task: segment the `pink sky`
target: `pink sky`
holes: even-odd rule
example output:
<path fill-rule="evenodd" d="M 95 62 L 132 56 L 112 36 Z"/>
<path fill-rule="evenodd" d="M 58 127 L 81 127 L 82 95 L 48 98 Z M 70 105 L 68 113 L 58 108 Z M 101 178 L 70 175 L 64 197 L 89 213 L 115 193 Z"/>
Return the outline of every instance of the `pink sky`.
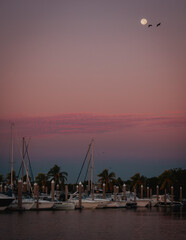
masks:
<path fill-rule="evenodd" d="M 186 2 L 182 0 L 161 0 L 123 1 L 119 0 L 69 1 L 37 1 L 27 2 L 21 1 L 2 1 L 0 10 L 1 47 L 0 64 L 0 128 L 1 140 L 0 169 L 7 171 L 9 164 L 5 167 L 5 162 L 9 155 L 7 142 L 10 136 L 10 128 L 9 121 L 15 121 L 15 131 L 19 137 L 28 136 L 32 138 L 33 145 L 32 149 L 34 158 L 39 159 L 35 165 L 47 158 L 46 168 L 56 163 L 54 159 L 58 159 L 58 164 L 65 167 L 70 171 L 71 164 L 76 161 L 78 166 L 81 162 L 81 158 L 92 137 L 96 138 L 96 145 L 110 153 L 103 156 L 98 165 L 104 168 L 108 167 L 106 161 L 110 161 L 109 165 L 116 166 L 118 162 L 135 160 L 136 166 L 133 171 L 138 171 L 138 162 L 145 163 L 150 158 L 153 165 L 156 161 L 161 163 L 154 174 L 168 166 L 186 167 L 185 137 L 186 87 L 186 70 L 185 66 L 186 58 L 186 33 L 185 22 Z M 140 21 L 144 16 L 153 27 L 141 26 Z M 65 147 L 62 152 L 58 141 L 62 141 Z M 123 146 L 118 147 L 119 141 L 124 141 L 127 148 Z M 50 151 L 50 144 L 56 146 L 54 151 Z M 128 173 L 124 170 L 120 173 L 123 177 Z M 60 163 L 59 159 L 69 158 L 69 162 L 64 160 Z M 158 22 L 162 23 L 160 27 L 155 27 Z M 73 158 L 76 154 L 80 157 L 76 160 Z M 72 142 L 74 153 L 69 146 Z M 45 143 L 45 149 L 39 146 Z M 169 166 L 167 159 L 171 159 Z M 147 174 L 149 169 L 144 168 Z"/>

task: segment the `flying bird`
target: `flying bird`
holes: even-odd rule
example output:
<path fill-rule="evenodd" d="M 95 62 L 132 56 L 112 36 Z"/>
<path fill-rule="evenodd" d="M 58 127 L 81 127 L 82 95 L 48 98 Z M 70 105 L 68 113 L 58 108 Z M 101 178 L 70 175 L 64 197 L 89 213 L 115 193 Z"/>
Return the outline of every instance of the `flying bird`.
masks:
<path fill-rule="evenodd" d="M 148 27 L 152 27 L 152 24 L 149 24 Z"/>
<path fill-rule="evenodd" d="M 161 25 L 161 22 L 156 25 L 157 27 Z"/>

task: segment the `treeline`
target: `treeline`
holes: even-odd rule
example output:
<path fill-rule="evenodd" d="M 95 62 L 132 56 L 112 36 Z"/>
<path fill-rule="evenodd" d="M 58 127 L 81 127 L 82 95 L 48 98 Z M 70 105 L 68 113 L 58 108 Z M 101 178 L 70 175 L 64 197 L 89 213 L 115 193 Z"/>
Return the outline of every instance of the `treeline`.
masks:
<path fill-rule="evenodd" d="M 129 180 L 125 181 L 120 178 L 121 177 L 116 178 L 116 176 L 114 172 L 109 173 L 108 169 L 104 169 L 102 173 L 98 175 L 100 184 L 101 183 L 105 183 L 106 185 L 106 190 L 112 192 L 113 190 L 114 185 L 119 186 L 120 191 L 122 191 L 123 184 L 125 184 L 128 191 L 133 191 L 135 188 L 137 193 L 140 197 L 140 189 L 142 184 L 143 186 L 144 192 L 148 193 L 147 192 L 147 187 L 152 190 L 152 194 L 156 194 L 156 188 L 158 184 L 160 190 L 160 194 L 164 194 L 166 189 L 167 194 L 171 192 L 171 186 L 173 186 L 174 190 L 174 194 L 176 199 L 179 199 L 180 187 L 182 187 L 183 193 L 183 198 L 186 198 L 186 169 L 176 168 L 174 169 L 170 169 L 163 172 L 160 176 L 148 178 L 143 175 L 140 175 L 140 173 L 137 173 L 130 178 Z"/>
<path fill-rule="evenodd" d="M 138 195 L 140 192 L 140 188 L 143 184 L 144 192 L 145 194 L 147 187 L 152 190 L 152 194 L 156 194 L 156 188 L 158 184 L 160 190 L 160 194 L 164 194 L 165 190 L 170 194 L 171 186 L 175 187 L 174 188 L 174 192 L 175 198 L 179 198 L 180 186 L 183 190 L 183 198 L 186 198 L 186 169 L 176 168 L 174 169 L 170 169 L 163 172 L 160 176 L 148 178 L 141 174 L 137 173 L 128 180 L 126 181 L 122 180 L 120 177 L 116 178 L 116 174 L 113 172 L 109 172 L 109 169 L 104 169 L 98 176 L 98 182 L 97 184 L 99 188 L 102 188 L 102 184 L 105 183 L 106 191 L 109 192 L 113 192 L 114 185 L 118 186 L 120 191 L 122 191 L 123 184 L 125 184 L 128 191 L 133 191 L 135 187 Z M 55 180 L 55 184 L 59 190 L 64 190 L 64 187 L 67 182 L 68 172 L 62 171 L 58 165 L 54 165 L 47 173 L 40 173 L 35 177 L 35 181 L 39 186 L 41 191 L 43 186 L 48 188 L 50 191 L 51 180 Z M 0 183 L 6 185 L 4 184 L 10 185 L 11 176 L 9 172 L 4 180 L 3 175 L 0 175 Z M 69 191 L 73 192 L 76 188 L 75 184 L 68 184 Z M 15 186 L 18 180 L 14 171 L 13 175 L 13 179 Z M 82 182 L 85 188 L 87 187 L 88 181 L 84 181 L 86 182 Z M 26 181 L 26 174 L 23 178 L 23 181 Z"/>

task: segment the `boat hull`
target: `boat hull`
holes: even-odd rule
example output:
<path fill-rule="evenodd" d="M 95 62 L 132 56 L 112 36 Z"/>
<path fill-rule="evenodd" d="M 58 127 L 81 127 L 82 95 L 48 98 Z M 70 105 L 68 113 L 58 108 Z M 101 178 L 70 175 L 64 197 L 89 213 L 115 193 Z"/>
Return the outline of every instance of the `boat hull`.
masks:
<path fill-rule="evenodd" d="M 10 197 L 3 194 L 0 194 L 0 211 L 2 211 L 6 210 L 7 207 L 11 204 L 14 199 L 13 197 Z"/>
<path fill-rule="evenodd" d="M 53 209 L 56 210 L 74 210 L 75 208 L 75 203 L 61 202 L 56 202 L 58 203 L 54 203 Z"/>

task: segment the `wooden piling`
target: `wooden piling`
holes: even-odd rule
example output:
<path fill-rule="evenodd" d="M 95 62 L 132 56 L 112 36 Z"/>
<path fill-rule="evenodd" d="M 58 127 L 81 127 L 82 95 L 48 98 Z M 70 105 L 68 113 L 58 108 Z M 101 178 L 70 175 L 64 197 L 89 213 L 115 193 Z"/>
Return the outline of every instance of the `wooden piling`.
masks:
<path fill-rule="evenodd" d="M 27 182 L 24 182 L 23 185 L 23 192 L 26 193 L 27 191 Z"/>
<path fill-rule="evenodd" d="M 5 184 L 4 189 L 5 194 L 7 191 L 7 186 Z"/>
<path fill-rule="evenodd" d="M 156 189 L 157 201 L 158 203 L 159 199 L 159 186 L 157 185 Z"/>
<path fill-rule="evenodd" d="M 123 200 L 126 200 L 126 186 L 127 185 L 123 184 Z"/>
<path fill-rule="evenodd" d="M 43 184 L 42 189 L 43 194 L 45 191 L 45 186 Z"/>
<path fill-rule="evenodd" d="M 141 199 L 143 199 L 143 185 L 141 185 Z"/>
<path fill-rule="evenodd" d="M 52 201 L 54 201 L 54 197 L 55 187 L 55 183 L 53 179 L 51 182 L 51 195 Z"/>
<path fill-rule="evenodd" d="M 34 197 L 36 200 L 37 196 L 37 183 L 34 183 Z"/>
<path fill-rule="evenodd" d="M 0 186 L 0 192 L 2 192 L 3 188 L 2 183 Z"/>
<path fill-rule="evenodd" d="M 94 200 L 94 184 L 92 184 L 92 200 Z"/>
<path fill-rule="evenodd" d="M 68 201 L 68 185 L 65 185 L 65 201 Z"/>
<path fill-rule="evenodd" d="M 172 185 L 171 187 L 171 205 L 173 205 L 174 192 L 174 189 Z"/>
<path fill-rule="evenodd" d="M 80 181 L 79 186 L 79 207 L 81 210 L 82 206 L 82 185 Z"/>
<path fill-rule="evenodd" d="M 39 186 L 37 184 L 36 189 L 36 202 L 37 200 L 36 208 L 39 209 Z"/>
<path fill-rule="evenodd" d="M 107 198 L 106 197 L 105 190 L 105 183 L 103 183 L 103 199 Z"/>
<path fill-rule="evenodd" d="M 147 199 L 149 199 L 149 187 L 147 187 Z"/>
<path fill-rule="evenodd" d="M 180 187 L 180 202 L 182 202 L 182 187 Z"/>
<path fill-rule="evenodd" d="M 152 189 L 150 189 L 150 199 L 152 199 Z"/>
<path fill-rule="evenodd" d="M 21 210 L 22 208 L 22 182 L 21 178 L 18 182 L 18 210 Z"/>
<path fill-rule="evenodd" d="M 134 189 L 134 201 L 136 204 L 136 189 Z"/>
<path fill-rule="evenodd" d="M 165 205 L 167 205 L 167 200 L 166 193 L 166 189 L 165 189 L 164 202 Z"/>
<path fill-rule="evenodd" d="M 117 189 L 116 185 L 115 187 L 114 185 L 114 201 L 116 201 Z"/>

